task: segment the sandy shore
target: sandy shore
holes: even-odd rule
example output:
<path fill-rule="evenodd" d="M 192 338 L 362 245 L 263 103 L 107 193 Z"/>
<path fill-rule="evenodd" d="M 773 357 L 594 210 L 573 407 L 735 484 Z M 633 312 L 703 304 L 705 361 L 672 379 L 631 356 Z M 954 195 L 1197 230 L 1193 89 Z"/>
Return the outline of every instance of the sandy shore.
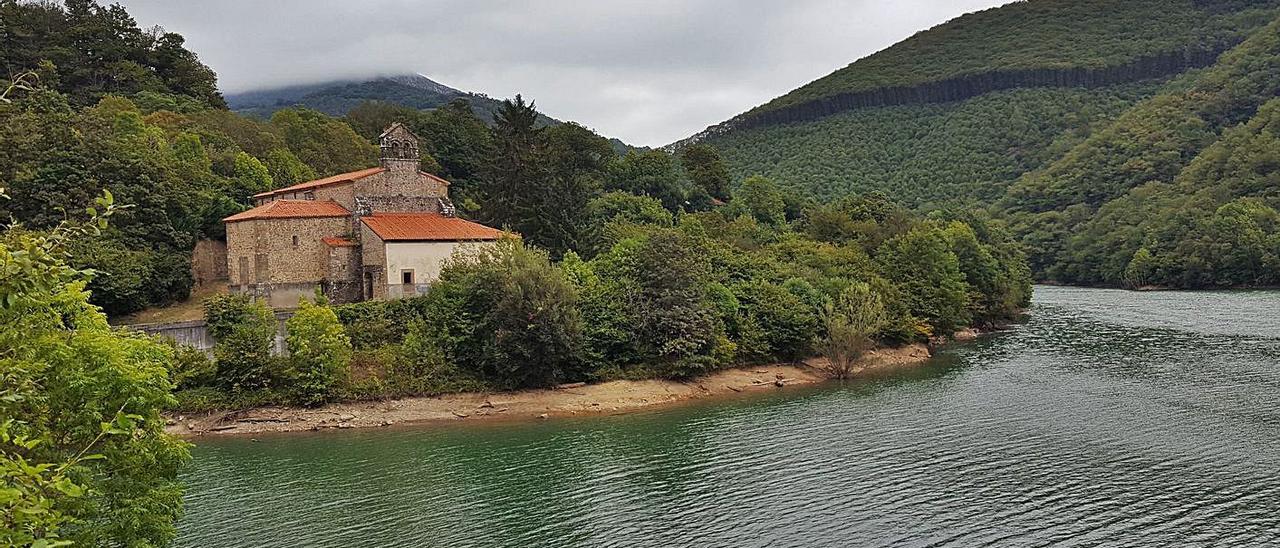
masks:
<path fill-rule="evenodd" d="M 569 415 L 612 414 L 720 395 L 783 389 L 789 386 L 808 385 L 827 380 L 819 369 L 823 362 L 816 359 L 803 364 L 755 366 L 723 370 L 697 379 L 683 382 L 664 380 L 616 381 L 585 385 L 568 385 L 555 389 L 489 393 L 464 393 L 436 396 L 333 404 L 318 408 L 265 407 L 240 411 L 171 416 L 167 431 L 183 437 L 319 430 L 333 428 L 365 428 L 438 421 L 533 420 Z M 930 357 L 928 346 L 918 344 L 905 347 L 875 350 L 864 357 L 862 373 L 922 363 Z"/>

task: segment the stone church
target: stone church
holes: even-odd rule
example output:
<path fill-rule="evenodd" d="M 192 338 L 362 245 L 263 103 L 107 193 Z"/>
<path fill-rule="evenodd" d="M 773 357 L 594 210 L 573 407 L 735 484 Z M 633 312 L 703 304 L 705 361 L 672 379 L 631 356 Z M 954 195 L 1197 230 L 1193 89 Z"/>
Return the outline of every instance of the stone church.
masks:
<path fill-rule="evenodd" d="M 274 307 L 295 307 L 300 297 L 311 297 L 317 288 L 337 303 L 420 295 L 438 277 L 443 262 L 459 250 L 494 244 L 502 235 L 501 231 L 456 217 L 448 195 L 449 181 L 421 171 L 418 138 L 400 123 L 394 123 L 379 136 L 380 166 L 306 182 L 255 195 L 256 207 L 223 219 L 226 226 L 229 290 L 264 297 Z"/>

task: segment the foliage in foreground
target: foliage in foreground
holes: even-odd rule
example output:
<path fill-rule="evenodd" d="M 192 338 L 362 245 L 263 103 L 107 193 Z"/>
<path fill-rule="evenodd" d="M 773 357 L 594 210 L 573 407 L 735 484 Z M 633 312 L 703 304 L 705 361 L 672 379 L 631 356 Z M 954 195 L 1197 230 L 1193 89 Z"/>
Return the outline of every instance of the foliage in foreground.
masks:
<path fill-rule="evenodd" d="M 73 240 L 97 235 L 98 227 L 78 228 L 63 224 L 44 236 L 11 229 L 0 236 L 0 389 L 0 474 L 5 478 L 0 493 L 0 544 L 58 546 L 73 542 L 79 545 L 153 546 L 166 544 L 175 534 L 174 523 L 181 513 L 181 488 L 176 474 L 189 458 L 187 445 L 165 434 L 159 410 L 173 404 L 167 372 L 174 355 L 169 346 L 142 335 L 111 329 L 101 311 L 89 304 L 85 287 L 92 273 L 67 266 L 66 247 Z M 108 195 L 102 219 L 112 211 Z"/>

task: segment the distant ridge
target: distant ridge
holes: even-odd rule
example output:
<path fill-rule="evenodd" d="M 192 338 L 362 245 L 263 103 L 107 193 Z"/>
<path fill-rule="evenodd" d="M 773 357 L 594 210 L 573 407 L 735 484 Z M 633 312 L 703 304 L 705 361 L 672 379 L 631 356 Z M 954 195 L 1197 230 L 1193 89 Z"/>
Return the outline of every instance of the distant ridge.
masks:
<path fill-rule="evenodd" d="M 226 101 L 232 110 L 242 114 L 266 118 L 278 110 L 294 106 L 303 106 L 334 116 L 343 116 L 365 101 L 381 101 L 420 110 L 439 108 L 457 99 L 465 99 L 470 102 L 473 110 L 482 120 L 489 122 L 501 101 L 480 94 L 463 91 L 440 83 L 420 74 L 403 74 L 373 77 L 366 79 L 348 79 L 312 84 L 292 86 L 225 94 Z M 560 123 L 554 119 L 545 117 L 544 124 Z"/>
<path fill-rule="evenodd" d="M 489 124 L 502 101 L 483 94 L 463 91 L 435 81 L 420 73 L 371 77 L 367 79 L 350 79 L 224 94 L 225 99 L 230 109 L 241 114 L 268 119 L 277 110 L 297 106 L 313 109 L 335 117 L 342 117 L 365 101 L 377 101 L 394 104 L 418 110 L 428 110 L 441 107 L 459 99 L 467 100 L 476 116 Z M 609 138 L 616 152 L 622 154 L 637 148 L 615 138 Z M 540 126 L 556 125 L 564 122 L 539 113 Z"/>

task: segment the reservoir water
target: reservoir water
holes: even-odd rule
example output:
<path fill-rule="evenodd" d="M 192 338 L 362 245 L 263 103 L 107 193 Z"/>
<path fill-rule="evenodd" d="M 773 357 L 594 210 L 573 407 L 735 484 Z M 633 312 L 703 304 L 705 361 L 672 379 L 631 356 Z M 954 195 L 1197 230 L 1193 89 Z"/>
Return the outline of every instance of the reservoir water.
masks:
<path fill-rule="evenodd" d="M 1007 332 L 948 348 L 923 367 L 868 379 L 619 416 L 560 419 L 535 423 L 430 425 L 412 428 L 198 440 L 177 544 L 184 547 L 537 546 L 731 546 L 1280 546 L 1280 292 L 1141 293 L 1038 286 L 1028 321 Z"/>

